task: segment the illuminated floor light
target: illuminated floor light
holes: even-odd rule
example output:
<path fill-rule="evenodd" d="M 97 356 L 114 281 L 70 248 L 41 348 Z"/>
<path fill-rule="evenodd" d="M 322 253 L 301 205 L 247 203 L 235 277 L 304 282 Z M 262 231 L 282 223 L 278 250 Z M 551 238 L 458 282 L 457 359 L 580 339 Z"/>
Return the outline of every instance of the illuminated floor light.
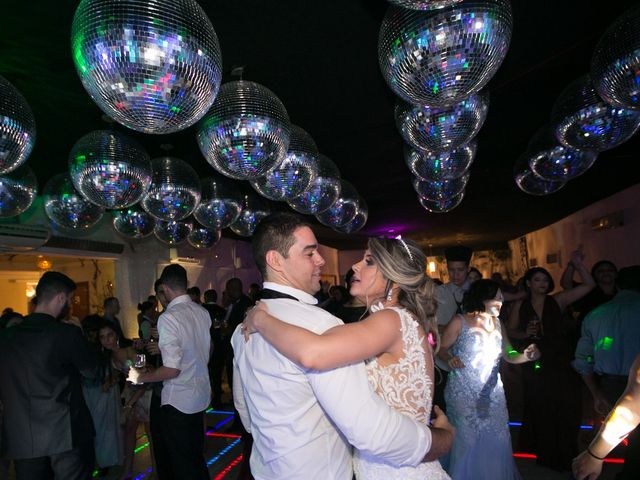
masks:
<path fill-rule="evenodd" d="M 517 458 L 532 459 L 537 459 L 537 455 L 533 454 L 525 453 L 514 452 L 516 453 L 513 453 L 513 457 Z M 602 461 L 605 463 L 620 464 L 624 464 L 624 459 L 620 458 L 606 458 Z"/>
<path fill-rule="evenodd" d="M 218 433 L 213 430 L 206 432 L 206 435 L 212 437 L 232 438 L 234 439 L 241 438 L 241 435 L 233 434 L 222 433 Z"/>
<path fill-rule="evenodd" d="M 234 415 L 234 412 L 232 411 L 223 411 L 215 410 L 212 408 L 208 408 L 205 413 L 208 414 L 215 414 L 230 415 Z"/>
<path fill-rule="evenodd" d="M 233 442 L 223 449 L 215 456 L 214 457 L 207 461 L 207 466 L 210 466 L 217 461 L 223 456 L 230 451 L 230 450 L 241 442 L 240 438 L 237 439 L 233 441 Z"/>
<path fill-rule="evenodd" d="M 522 422 L 509 422 L 509 426 L 514 427 L 520 427 L 522 426 Z M 582 425 L 581 424 L 580 429 L 587 430 L 592 430 L 594 427 L 591 425 Z"/>
<path fill-rule="evenodd" d="M 213 429 L 213 430 L 217 430 L 221 428 L 224 425 L 230 422 L 234 419 L 234 415 L 233 414 L 228 417 L 214 426 Z"/>
<path fill-rule="evenodd" d="M 242 454 L 237 457 L 226 467 L 217 475 L 215 476 L 213 480 L 220 480 L 224 478 L 230 471 L 242 461 L 243 457 L 243 455 Z"/>

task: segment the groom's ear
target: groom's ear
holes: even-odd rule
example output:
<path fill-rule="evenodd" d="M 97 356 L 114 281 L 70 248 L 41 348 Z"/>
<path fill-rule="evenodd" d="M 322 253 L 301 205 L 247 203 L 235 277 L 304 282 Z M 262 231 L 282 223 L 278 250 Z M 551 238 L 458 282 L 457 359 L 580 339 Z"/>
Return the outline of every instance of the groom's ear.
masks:
<path fill-rule="evenodd" d="M 277 272 L 282 272 L 283 268 L 283 262 L 284 258 L 282 256 L 278 251 L 274 250 L 268 250 L 265 256 L 265 260 L 267 267 L 268 267 Z"/>

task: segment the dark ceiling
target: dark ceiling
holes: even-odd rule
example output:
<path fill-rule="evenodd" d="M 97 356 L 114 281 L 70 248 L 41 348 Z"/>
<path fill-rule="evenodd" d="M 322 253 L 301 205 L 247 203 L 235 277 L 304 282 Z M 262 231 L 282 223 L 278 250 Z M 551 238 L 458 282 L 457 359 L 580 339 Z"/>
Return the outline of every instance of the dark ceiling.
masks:
<path fill-rule="evenodd" d="M 580 0 L 546 1 L 512 1 L 514 24 L 511 46 L 503 64 L 486 89 L 492 94 L 488 117 L 478 137 L 479 147 L 463 203 L 448 214 L 430 214 L 420 206 L 410 183 L 410 173 L 403 160 L 402 143 L 393 119 L 394 97 L 383 80 L 377 61 L 377 35 L 387 5 L 384 0 L 301 1 L 297 0 L 210 0 L 200 2 L 214 25 L 221 45 L 226 82 L 233 67 L 244 65 L 244 79 L 259 82 L 274 91 L 284 103 L 292 121 L 312 134 L 321 151 L 337 163 L 344 178 L 352 182 L 368 203 L 371 216 L 362 233 L 372 235 L 394 231 L 432 245 L 434 252 L 451 243 L 463 243 L 478 248 L 495 246 L 553 222 L 585 206 L 640 181 L 640 169 L 635 168 L 634 157 L 640 143 L 638 136 L 618 148 L 602 153 L 593 168 L 555 194 L 536 198 L 519 191 L 512 178 L 512 166 L 538 128 L 547 122 L 555 99 L 568 83 L 587 72 L 594 46 L 608 25 L 635 2 L 628 0 L 610 0 L 604 5 Z M 0 72 L 22 92 L 34 111 L 38 129 L 36 146 L 28 162 L 43 185 L 51 175 L 67 169 L 67 156 L 74 142 L 89 131 L 106 127 L 101 112 L 82 87 L 73 65 L 70 50 L 70 28 L 77 1 L 30 0 L 5 4 L 0 21 Z M 127 131 L 145 144 L 152 158 L 164 154 L 161 144 L 172 144 L 171 154 L 189 161 L 204 177 L 213 170 L 198 151 L 193 127 L 177 134 L 156 136 Z M 318 236 L 326 243 L 347 248 L 359 240 L 324 230 Z"/>

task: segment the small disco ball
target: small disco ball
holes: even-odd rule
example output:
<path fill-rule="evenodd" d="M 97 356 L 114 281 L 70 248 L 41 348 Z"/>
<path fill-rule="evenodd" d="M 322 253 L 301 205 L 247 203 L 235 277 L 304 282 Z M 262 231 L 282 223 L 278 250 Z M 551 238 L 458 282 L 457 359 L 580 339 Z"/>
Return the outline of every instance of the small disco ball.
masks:
<path fill-rule="evenodd" d="M 572 83 L 561 93 L 554 106 L 552 113 L 552 123 L 554 124 L 556 137 L 561 144 L 567 147 L 576 149 L 602 151 L 616 147 L 629 139 L 640 127 L 640 110 L 616 107 L 603 102 L 596 92 L 589 76 L 585 75 Z"/>
<path fill-rule="evenodd" d="M 265 175 L 278 166 L 284 159 L 289 146 L 291 126 L 285 107 L 275 94 L 265 87 L 253 82 L 240 80 L 226 83 L 222 86 L 214 104 L 198 125 L 197 138 L 202 153 L 209 163 L 219 172 L 234 179 L 251 180 Z"/>
<path fill-rule="evenodd" d="M 270 214 L 270 209 L 266 202 L 258 196 L 253 193 L 246 193 L 243 195 L 242 210 L 237 220 L 230 225 L 231 230 L 238 235 L 248 237 L 252 235 L 259 222 L 265 217 Z"/>
<path fill-rule="evenodd" d="M 445 8 L 456 4 L 461 2 L 463 0 L 387 0 L 391 3 L 407 9 L 414 10 L 432 10 Z"/>
<path fill-rule="evenodd" d="M 477 144 L 475 140 L 450 152 L 438 153 L 424 153 L 408 147 L 405 148 L 405 160 L 412 173 L 422 180 L 431 181 L 451 180 L 462 177 L 469 169 L 475 157 Z"/>
<path fill-rule="evenodd" d="M 195 224 L 187 238 L 189 244 L 196 249 L 207 249 L 216 245 L 221 238 L 221 230 L 209 229 Z"/>
<path fill-rule="evenodd" d="M 396 125 L 403 139 L 411 146 L 422 151 L 431 153 L 451 151 L 467 143 L 476 136 L 485 121 L 488 110 L 488 94 L 479 93 L 472 96 L 451 107 L 445 108 L 432 108 L 428 106 L 416 106 L 399 100 L 396 104 L 395 111 Z"/>
<path fill-rule="evenodd" d="M 556 181 L 546 180 L 534 173 L 529 166 L 527 157 L 526 155 L 519 158 L 514 167 L 514 179 L 517 186 L 524 192 L 532 195 L 541 196 L 548 195 L 561 189 L 567 183 L 564 181 Z"/>
<path fill-rule="evenodd" d="M 222 61 L 217 36 L 209 19 L 195 0 L 154 0 L 150 2 L 135 0 L 130 1 L 112 0 L 82 0 L 75 13 L 71 31 L 72 54 L 75 65 L 83 85 L 96 104 L 111 118 L 131 129 L 150 134 L 166 134 L 185 129 L 199 120 L 211 106 L 219 89 L 222 75 Z"/>
<path fill-rule="evenodd" d="M 591 74 L 595 88 L 602 99 L 608 103 L 620 108 L 640 108 L 640 6 L 634 6 L 614 22 L 605 33 L 596 46 L 591 62 Z"/>
<path fill-rule="evenodd" d="M 26 211 L 32 204 L 37 194 L 37 180 L 31 168 L 24 164 L 7 174 L 0 176 L 0 218 L 14 217 Z"/>
<path fill-rule="evenodd" d="M 308 188 L 317 175 L 318 171 L 317 159 L 318 153 L 317 147 L 311 136 L 300 127 L 292 124 L 289 148 L 283 161 L 280 165 L 263 176 L 251 181 L 252 187 L 263 196 L 273 201 L 283 201 L 298 196 Z"/>
<path fill-rule="evenodd" d="M 316 214 L 324 212 L 336 201 L 340 194 L 340 173 L 336 164 L 323 154 L 318 154 L 318 174 L 307 190 L 298 196 L 292 198 L 287 201 L 288 205 L 299 213 L 308 214 Z"/>
<path fill-rule="evenodd" d="M 173 246 L 185 241 L 193 228 L 192 222 L 188 221 L 166 221 L 158 220 L 154 228 L 154 234 L 158 240 L 168 245 Z"/>
<path fill-rule="evenodd" d="M 99 206 L 109 209 L 119 209 L 128 207 L 140 201 L 147 192 L 151 183 L 152 175 L 150 158 L 142 146 L 133 139 L 115 131 L 101 130 L 89 133 L 76 142 L 69 155 L 69 173 L 75 187 L 86 199 Z"/>
<path fill-rule="evenodd" d="M 496 72 L 506 55 L 511 37 L 512 23 L 511 7 L 508 0 L 470 0 L 447 9 L 428 12 L 415 11 L 393 6 L 389 8 L 383 20 L 378 41 L 378 57 L 383 76 L 394 93 L 407 102 L 437 108 L 452 106 L 480 90 Z"/>
<path fill-rule="evenodd" d="M 34 146 L 36 138 L 36 128 L 34 116 L 25 98 L 4 77 L 0 76 L 0 176 L 8 173 L 23 164 L 29 156 Z"/>
<path fill-rule="evenodd" d="M 359 202 L 358 208 L 356 214 L 352 220 L 345 224 L 341 226 L 332 228 L 336 231 L 343 233 L 349 234 L 354 233 L 360 230 L 366 224 L 368 217 L 368 208 L 366 203 L 362 197 L 360 197 Z"/>
<path fill-rule="evenodd" d="M 162 157 L 152 160 L 152 180 L 147 195 L 143 197 L 141 204 L 142 208 L 157 219 L 166 221 L 181 220 L 189 216 L 195 209 L 200 201 L 201 196 L 199 176 L 189 164 L 179 158 L 169 157 Z"/>
<path fill-rule="evenodd" d="M 201 183 L 202 198 L 194 213 L 196 220 L 201 224 L 207 228 L 220 230 L 229 226 L 238 218 L 242 209 L 242 197 L 236 184 L 229 179 L 219 176 L 204 178 Z"/>
<path fill-rule="evenodd" d="M 153 233 L 156 222 L 156 219 L 137 205 L 124 209 L 118 210 L 113 212 L 113 226 L 116 231 L 123 236 L 130 239 L 140 239 L 148 236 Z"/>
<path fill-rule="evenodd" d="M 358 203 L 360 196 L 353 185 L 345 180 L 340 179 L 340 194 L 334 203 L 325 211 L 316 215 L 317 220 L 324 225 L 331 227 L 339 227 L 348 223 L 354 218 L 358 210 Z"/>
<path fill-rule="evenodd" d="M 85 199 L 75 188 L 68 173 L 62 173 L 54 176 L 47 182 L 43 190 L 43 199 L 46 214 L 53 223 L 59 227 L 73 230 L 78 229 L 88 229 L 97 223 L 102 217 L 104 212 L 103 208 Z"/>
<path fill-rule="evenodd" d="M 419 201 L 423 208 L 432 213 L 445 213 L 450 211 L 457 207 L 461 203 L 463 199 L 465 194 L 464 190 L 453 197 L 447 199 L 437 200 L 432 200 L 419 196 Z"/>
<path fill-rule="evenodd" d="M 413 179 L 413 185 L 415 190 L 419 196 L 429 200 L 438 201 L 449 199 L 457 195 L 464 190 L 468 182 L 470 175 L 466 172 L 463 176 L 456 179 L 437 181 L 427 181 L 416 178 Z"/>

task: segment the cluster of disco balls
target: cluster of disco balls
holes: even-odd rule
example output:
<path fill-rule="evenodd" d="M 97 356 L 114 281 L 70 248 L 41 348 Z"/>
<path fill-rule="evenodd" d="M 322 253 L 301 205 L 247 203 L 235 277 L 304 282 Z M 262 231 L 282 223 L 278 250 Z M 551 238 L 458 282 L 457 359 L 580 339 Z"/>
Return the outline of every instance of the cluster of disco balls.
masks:
<path fill-rule="evenodd" d="M 557 99 L 552 110 L 550 124 L 542 128 L 531 140 L 525 153 L 519 158 L 514 167 L 514 180 L 520 189 L 531 195 L 546 195 L 556 192 L 569 181 L 585 173 L 595 162 L 599 153 L 616 147 L 628 140 L 640 129 L 640 6 L 629 10 L 614 22 L 599 41 L 592 57 L 590 73 L 579 78 L 566 87 Z"/>

